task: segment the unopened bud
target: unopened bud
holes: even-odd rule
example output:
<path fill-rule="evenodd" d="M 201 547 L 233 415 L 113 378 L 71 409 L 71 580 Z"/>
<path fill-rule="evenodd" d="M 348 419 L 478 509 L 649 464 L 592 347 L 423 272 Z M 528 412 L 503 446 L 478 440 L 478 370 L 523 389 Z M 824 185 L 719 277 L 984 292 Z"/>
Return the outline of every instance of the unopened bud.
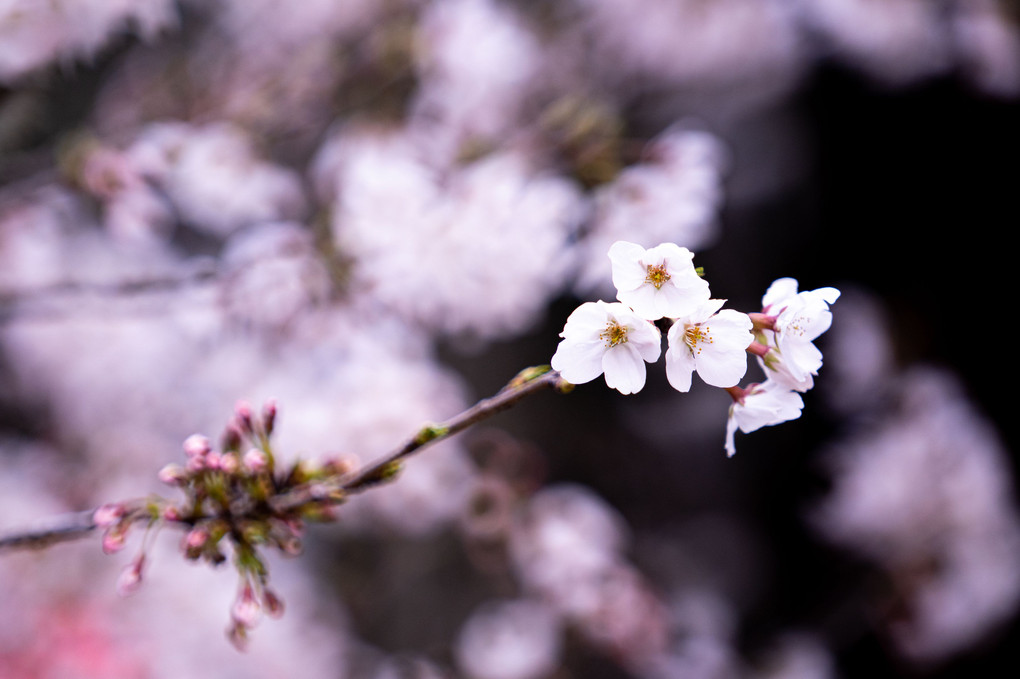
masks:
<path fill-rule="evenodd" d="M 121 596 L 128 596 L 138 589 L 142 580 L 142 570 L 146 556 L 142 554 L 125 568 L 121 573 L 118 579 L 117 586 L 117 593 Z"/>
<path fill-rule="evenodd" d="M 188 437 L 183 444 L 184 452 L 189 459 L 206 455 L 211 449 L 209 439 L 199 434 L 195 434 Z"/>
<path fill-rule="evenodd" d="M 231 475 L 237 472 L 240 466 L 240 460 L 238 454 L 234 452 L 226 452 L 219 457 L 219 466 L 221 470 Z"/>
<path fill-rule="evenodd" d="M 102 549 L 105 554 L 112 554 L 118 552 L 125 546 L 128 529 L 128 524 L 119 524 L 112 527 L 105 532 L 102 538 Z"/>
<path fill-rule="evenodd" d="M 269 399 L 264 403 L 262 411 L 262 425 L 266 436 L 271 435 L 273 431 L 277 412 L 277 403 L 275 399 Z"/>
<path fill-rule="evenodd" d="M 247 628 L 234 622 L 227 630 L 227 635 L 228 639 L 235 648 L 240 651 L 246 651 L 248 642 L 247 635 Z"/>
<path fill-rule="evenodd" d="M 158 475 L 159 480 L 166 485 L 175 486 L 181 485 L 187 480 L 188 476 L 187 472 L 180 464 L 170 463 L 163 467 L 160 471 Z"/>
<path fill-rule="evenodd" d="M 281 618 L 284 612 L 284 601 L 276 595 L 273 591 L 265 588 L 263 595 L 263 602 L 267 615 L 272 618 Z"/>
<path fill-rule="evenodd" d="M 222 449 L 225 451 L 235 451 L 239 450 L 243 436 L 242 432 L 234 417 L 227 425 L 222 436 Z"/>
<path fill-rule="evenodd" d="M 252 408 L 250 402 L 243 400 L 239 400 L 235 406 L 235 414 L 237 422 L 240 426 L 241 432 L 248 434 L 253 432 Z"/>
<path fill-rule="evenodd" d="M 123 504 L 117 503 L 110 503 L 100 506 L 94 513 L 92 518 L 95 525 L 102 528 L 106 528 L 118 523 L 125 513 L 125 508 Z"/>
<path fill-rule="evenodd" d="M 248 628 L 254 627 L 257 623 L 261 614 L 262 608 L 255 595 L 254 589 L 250 583 L 246 582 L 239 593 L 231 612 L 233 620 L 239 625 Z"/>
<path fill-rule="evenodd" d="M 253 448 L 246 452 L 243 458 L 243 464 L 245 469 L 252 474 L 257 474 L 267 469 L 268 463 L 268 457 L 263 451 Z"/>
<path fill-rule="evenodd" d="M 201 554 L 210 537 L 208 531 L 203 527 L 196 527 L 187 533 L 183 541 L 183 550 L 187 558 L 192 559 L 197 559 Z"/>

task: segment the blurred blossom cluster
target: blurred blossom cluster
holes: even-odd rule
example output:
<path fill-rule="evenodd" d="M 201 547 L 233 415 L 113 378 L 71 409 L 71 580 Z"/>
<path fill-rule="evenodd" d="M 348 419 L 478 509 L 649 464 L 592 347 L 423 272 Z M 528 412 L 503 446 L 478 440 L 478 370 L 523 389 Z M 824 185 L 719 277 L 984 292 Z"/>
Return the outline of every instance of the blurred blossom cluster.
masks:
<path fill-rule="evenodd" d="M 833 62 L 889 89 L 948 75 L 990 99 L 1020 96 L 1020 17 L 1006 0 L 302 0 L 0 0 L 0 524 L 14 529 L 46 516 L 164 491 L 156 475 L 191 433 L 216 430 L 239 398 L 281 403 L 274 447 L 281 464 L 328 455 L 357 466 L 386 455 L 427 423 L 456 414 L 521 368 L 551 359 L 564 300 L 614 296 L 611 244 L 625 240 L 643 250 L 667 242 L 696 253 L 726 246 L 727 180 L 776 188 L 776 169 L 797 166 L 796 144 L 743 137 L 760 122 L 766 131 L 811 72 Z M 664 376 L 630 401 L 622 424 L 592 403 L 535 417 L 529 433 L 503 441 L 504 467 L 478 455 L 479 439 L 445 441 L 409 463 L 396 482 L 357 496 L 341 508 L 340 528 L 308 536 L 314 559 L 270 563 L 288 611 L 239 655 L 223 640 L 223 614 L 238 593 L 232 574 L 182 565 L 173 528 L 147 538 L 147 584 L 126 601 L 112 596 L 122 563 L 86 543 L 0 557 L 0 612 L 1 677 L 299 676 L 536 679 L 566 676 L 826 679 L 835 676 L 841 640 L 819 624 L 783 617 L 748 644 L 739 632 L 753 612 L 752 592 L 771 563 L 749 546 L 735 565 L 704 545 L 741 543 L 751 521 L 722 516 L 738 482 L 720 482 L 719 427 L 705 425 L 723 405 L 675 407 Z M 883 628 L 908 660 L 940 660 L 972 647 L 1011 616 L 1020 601 L 1020 532 L 1005 451 L 947 372 L 898 372 L 878 305 L 852 296 L 832 331 L 819 384 L 833 413 L 854 424 L 832 454 L 833 488 L 812 515 L 819 535 L 866 558 L 886 577 L 889 605 Z M 773 319 L 755 330 L 773 356 L 812 352 L 767 419 L 793 419 L 822 362 L 814 348 L 783 346 Z M 753 300 L 783 269 L 764 278 L 714 259 L 713 295 Z M 655 455 L 666 449 L 687 463 L 700 452 L 719 458 L 682 474 Z M 709 541 L 681 538 L 691 512 L 719 529 Z M 661 497 L 658 525 L 648 518 L 651 491 L 627 492 L 636 470 Z M 443 567 L 457 575 L 437 599 L 417 599 Z M 782 223 L 768 232 L 775 251 L 750 256 L 758 266 L 786 244 Z M 693 337 L 715 309 L 683 312 Z M 730 433 L 764 426 L 751 415 L 731 421 Z M 675 487 L 709 499 L 707 509 L 685 504 Z M 429 558 L 358 561 L 403 550 Z M 780 279 L 785 301 L 798 296 L 796 280 Z M 599 460 L 613 482 L 597 490 Z M 401 609 L 387 591 L 416 603 Z M 761 364 L 769 376 L 791 367 Z M 817 443 L 813 432 L 789 448 Z"/>

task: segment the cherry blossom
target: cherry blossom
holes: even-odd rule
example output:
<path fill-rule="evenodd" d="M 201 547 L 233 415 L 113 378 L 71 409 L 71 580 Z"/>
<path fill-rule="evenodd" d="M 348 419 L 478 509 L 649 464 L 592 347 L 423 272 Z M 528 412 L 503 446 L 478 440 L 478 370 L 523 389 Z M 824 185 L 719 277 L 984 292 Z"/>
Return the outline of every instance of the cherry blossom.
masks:
<path fill-rule="evenodd" d="M 781 383 L 771 379 L 761 384 L 753 384 L 748 389 L 733 388 L 729 391 L 734 397 L 734 402 L 730 409 L 726 432 L 725 450 L 730 458 L 735 454 L 734 436 L 737 429 L 745 433 L 749 433 L 763 427 L 799 418 L 803 405 L 803 401 L 799 393 L 790 389 Z"/>
<path fill-rule="evenodd" d="M 564 338 L 560 343 L 551 361 L 552 367 L 560 372 L 565 380 L 575 384 L 587 383 L 604 373 L 607 385 L 625 394 L 635 393 L 644 387 L 646 376 L 644 362 L 654 362 L 659 358 L 661 350 L 661 335 L 656 327 L 621 303 L 609 303 L 601 301 L 583 303 L 570 315 L 560 336 Z"/>
<path fill-rule="evenodd" d="M 693 374 L 696 370 L 707 384 L 718 387 L 732 387 L 744 376 L 747 367 L 746 348 L 753 342 L 752 321 L 746 314 L 731 310 L 719 310 L 726 300 L 709 300 L 699 306 L 693 314 L 676 320 L 666 335 L 669 343 L 666 355 L 666 371 L 669 382 L 677 391 L 686 392 L 691 388 Z"/>
<path fill-rule="evenodd" d="M 639 245 L 625 241 L 617 241 L 609 249 L 613 282 L 618 290 L 618 299 L 633 309 L 635 313 L 648 320 L 655 320 L 665 317 L 675 318 L 689 315 L 695 312 L 701 304 L 709 299 L 710 295 L 708 283 L 699 277 L 693 265 L 693 253 L 672 243 L 664 243 L 647 250 Z"/>
<path fill-rule="evenodd" d="M 813 387 L 813 378 L 822 364 L 822 353 L 812 342 L 831 326 L 832 316 L 828 306 L 839 298 L 841 292 L 833 287 L 820 288 L 816 290 L 797 292 L 798 282 L 792 278 L 782 278 L 773 282 L 762 299 L 763 312 L 772 323 L 771 331 L 766 331 L 767 344 L 775 350 L 764 357 L 763 366 L 773 378 L 778 379 L 790 388 L 803 392 Z"/>

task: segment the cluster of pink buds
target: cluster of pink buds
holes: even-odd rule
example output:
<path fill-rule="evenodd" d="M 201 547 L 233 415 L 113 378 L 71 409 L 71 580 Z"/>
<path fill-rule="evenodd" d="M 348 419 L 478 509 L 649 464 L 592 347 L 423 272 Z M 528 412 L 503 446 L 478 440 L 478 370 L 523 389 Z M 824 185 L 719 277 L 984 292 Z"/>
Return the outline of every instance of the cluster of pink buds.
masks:
<path fill-rule="evenodd" d="M 106 504 L 93 514 L 94 524 L 104 529 L 103 548 L 108 554 L 123 548 L 128 531 L 135 522 L 149 520 L 149 525 L 176 524 L 186 528 L 180 547 L 186 558 L 219 565 L 227 561 L 230 552 L 241 582 L 227 634 L 234 644 L 243 649 L 249 631 L 264 613 L 275 618 L 283 613 L 283 601 L 267 586 L 268 575 L 261 549 L 274 548 L 289 556 L 300 552 L 304 522 L 336 520 L 334 508 L 346 498 L 340 480 L 352 471 L 351 466 L 333 458 L 319 465 L 300 461 L 279 473 L 270 442 L 277 414 L 276 402 L 268 401 L 257 416 L 247 402 L 239 402 L 225 429 L 219 450 L 215 450 L 207 437 L 195 434 L 183 443 L 185 464 L 168 464 L 158 473 L 161 481 L 180 490 L 186 497 L 176 504 L 158 498 L 139 503 Z M 123 571 L 117 589 L 127 595 L 140 585 L 145 557 L 144 547 L 138 557 Z"/>

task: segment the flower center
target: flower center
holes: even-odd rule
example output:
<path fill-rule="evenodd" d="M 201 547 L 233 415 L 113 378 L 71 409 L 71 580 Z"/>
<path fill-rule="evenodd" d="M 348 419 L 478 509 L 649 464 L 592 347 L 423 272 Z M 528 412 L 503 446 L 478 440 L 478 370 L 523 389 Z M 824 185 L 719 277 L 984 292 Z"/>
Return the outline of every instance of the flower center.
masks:
<path fill-rule="evenodd" d="M 714 343 L 709 326 L 703 326 L 700 324 L 695 324 L 687 327 L 684 333 L 684 341 L 694 355 L 701 354 L 705 344 L 710 344 Z"/>
<path fill-rule="evenodd" d="M 614 347 L 620 344 L 627 342 L 627 334 L 628 330 L 626 326 L 622 326 L 615 320 L 611 320 L 600 334 L 599 337 L 605 341 L 608 347 Z"/>
<path fill-rule="evenodd" d="M 647 274 L 645 282 L 653 285 L 658 290 L 666 281 L 670 280 L 671 276 L 666 270 L 665 264 L 653 265 L 647 267 Z"/>

